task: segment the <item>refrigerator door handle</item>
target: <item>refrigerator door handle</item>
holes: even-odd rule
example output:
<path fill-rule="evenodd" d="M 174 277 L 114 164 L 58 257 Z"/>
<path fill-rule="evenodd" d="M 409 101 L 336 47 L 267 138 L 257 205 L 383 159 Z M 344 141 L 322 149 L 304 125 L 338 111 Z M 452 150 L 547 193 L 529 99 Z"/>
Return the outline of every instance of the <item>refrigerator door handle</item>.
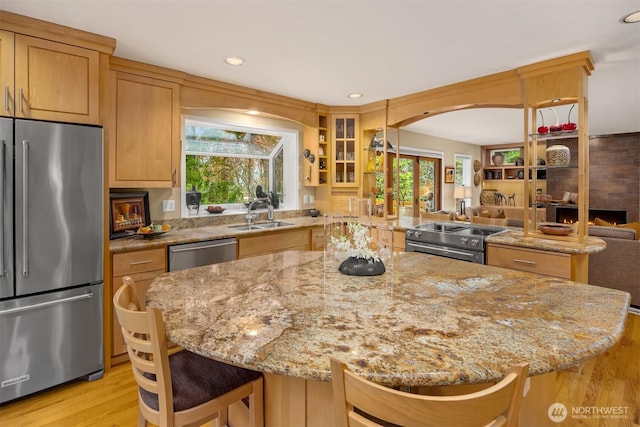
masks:
<path fill-rule="evenodd" d="M 23 242 L 22 254 L 23 260 L 23 268 L 22 275 L 26 277 L 29 273 L 29 252 L 28 241 L 29 243 L 28 234 L 28 213 L 29 187 L 28 182 L 29 174 L 28 163 L 29 145 L 28 141 L 24 140 L 22 142 L 23 159 L 22 170 L 23 191 L 22 200 L 22 214 L 23 228 L 22 232 Z"/>
<path fill-rule="evenodd" d="M 5 162 L 5 151 L 6 141 L 2 139 L 0 149 L 0 211 L 2 216 L 0 216 L 0 277 L 4 277 L 6 273 L 5 268 L 5 250 L 4 246 L 5 236 L 4 222 L 1 218 L 5 215 L 5 206 L 4 202 L 5 198 L 5 175 L 6 171 Z"/>
<path fill-rule="evenodd" d="M 93 292 L 84 294 L 50 301 L 43 302 L 21 307 L 17 307 L 0 311 L 0 316 L 9 314 L 13 314 L 32 310 L 49 306 L 56 305 L 61 303 L 87 299 L 93 298 Z"/>

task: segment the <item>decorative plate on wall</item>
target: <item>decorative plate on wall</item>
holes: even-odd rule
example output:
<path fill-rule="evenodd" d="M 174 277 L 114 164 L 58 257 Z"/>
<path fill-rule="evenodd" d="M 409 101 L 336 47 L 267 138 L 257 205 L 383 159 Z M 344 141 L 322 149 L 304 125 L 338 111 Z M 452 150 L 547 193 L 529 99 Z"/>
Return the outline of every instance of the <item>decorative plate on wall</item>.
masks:
<path fill-rule="evenodd" d="M 474 171 L 477 172 L 481 169 L 481 164 L 480 160 L 474 160 L 473 165 Z"/>
<path fill-rule="evenodd" d="M 475 173 L 474 176 L 474 182 L 475 186 L 478 186 L 480 184 L 481 178 L 479 174 L 477 173 Z"/>

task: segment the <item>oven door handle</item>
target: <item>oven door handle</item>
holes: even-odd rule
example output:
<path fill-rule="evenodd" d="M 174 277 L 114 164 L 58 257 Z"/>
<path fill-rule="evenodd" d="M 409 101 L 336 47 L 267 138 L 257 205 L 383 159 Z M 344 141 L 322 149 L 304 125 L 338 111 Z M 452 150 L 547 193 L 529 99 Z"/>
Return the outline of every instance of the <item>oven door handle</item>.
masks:
<path fill-rule="evenodd" d="M 422 244 L 411 242 L 410 241 L 409 245 L 417 248 L 421 248 L 445 254 L 456 254 L 469 257 L 473 252 L 471 251 L 464 251 L 452 249 L 452 248 L 436 246 Z"/>

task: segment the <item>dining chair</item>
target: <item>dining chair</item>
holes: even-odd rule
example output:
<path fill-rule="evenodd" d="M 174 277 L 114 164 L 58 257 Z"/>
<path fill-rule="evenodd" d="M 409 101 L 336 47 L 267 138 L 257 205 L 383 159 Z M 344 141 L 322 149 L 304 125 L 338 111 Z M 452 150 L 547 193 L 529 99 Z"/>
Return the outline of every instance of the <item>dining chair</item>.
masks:
<path fill-rule="evenodd" d="M 133 297 L 134 280 L 125 275 L 122 285 L 113 297 L 114 308 L 125 339 L 134 377 L 139 387 L 139 405 L 138 426 L 146 426 L 148 422 L 164 427 L 192 425 L 201 425 L 217 419 L 219 427 L 228 423 L 228 409 L 230 405 L 240 408 L 240 413 L 248 418 L 251 427 L 262 427 L 264 423 L 263 380 L 261 373 L 219 362 L 182 349 L 169 356 L 165 331 L 165 324 L 160 310 L 148 307 L 146 311 L 140 311 Z M 248 410 L 245 403 L 248 399 Z"/>
<path fill-rule="evenodd" d="M 365 379 L 349 370 L 344 362 L 331 358 L 332 387 L 337 427 L 368 427 L 396 425 L 406 427 L 454 426 L 458 427 L 477 426 L 517 426 L 519 410 L 523 395 L 523 390 L 528 371 L 528 364 L 523 363 L 510 368 L 501 381 L 481 391 L 453 396 L 431 396 L 409 393 L 382 386 Z"/>
<path fill-rule="evenodd" d="M 476 216 L 471 216 L 470 218 L 470 222 L 476 224 L 488 225 L 501 226 L 507 226 L 508 222 L 508 218 L 491 218 Z"/>

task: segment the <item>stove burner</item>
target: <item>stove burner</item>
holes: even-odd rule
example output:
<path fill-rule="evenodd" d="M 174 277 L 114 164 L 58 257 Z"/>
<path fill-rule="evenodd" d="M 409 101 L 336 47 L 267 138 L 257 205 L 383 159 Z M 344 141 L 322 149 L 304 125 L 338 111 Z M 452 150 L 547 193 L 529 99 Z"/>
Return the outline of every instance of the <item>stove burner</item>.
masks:
<path fill-rule="evenodd" d="M 430 223 L 422 224 L 415 227 L 419 229 L 449 233 L 457 232 L 463 230 L 469 229 L 469 226 L 464 225 L 441 223 L 437 223 L 433 222 L 435 223 Z"/>
<path fill-rule="evenodd" d="M 479 263 L 485 263 L 485 237 L 508 230 L 505 228 L 473 224 L 433 222 L 419 225 L 406 230 L 406 251 L 420 252 Z"/>

